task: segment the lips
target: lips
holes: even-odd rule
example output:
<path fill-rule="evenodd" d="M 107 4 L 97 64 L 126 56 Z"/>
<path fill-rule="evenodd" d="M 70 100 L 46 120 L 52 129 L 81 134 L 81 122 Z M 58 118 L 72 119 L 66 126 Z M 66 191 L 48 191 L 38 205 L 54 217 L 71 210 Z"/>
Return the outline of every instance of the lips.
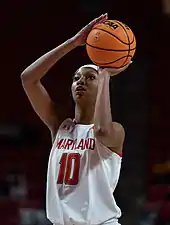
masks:
<path fill-rule="evenodd" d="M 76 92 L 86 91 L 86 89 L 81 86 L 79 86 L 76 88 Z"/>

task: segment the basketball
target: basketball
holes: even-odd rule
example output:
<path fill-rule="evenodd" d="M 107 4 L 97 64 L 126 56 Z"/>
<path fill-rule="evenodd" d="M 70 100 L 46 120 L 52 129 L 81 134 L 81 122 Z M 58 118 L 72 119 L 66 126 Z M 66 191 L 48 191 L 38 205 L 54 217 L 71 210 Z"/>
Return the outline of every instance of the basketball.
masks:
<path fill-rule="evenodd" d="M 106 20 L 104 23 L 98 24 L 93 27 L 87 38 L 86 43 L 86 47 L 87 53 L 92 62 L 97 65 L 104 68 L 105 67 L 110 68 L 108 67 L 115 68 L 121 68 L 125 66 L 130 62 L 134 55 L 136 50 L 136 40 L 135 35 L 134 35 L 132 30 L 125 24 L 119 21 L 115 20 Z"/>

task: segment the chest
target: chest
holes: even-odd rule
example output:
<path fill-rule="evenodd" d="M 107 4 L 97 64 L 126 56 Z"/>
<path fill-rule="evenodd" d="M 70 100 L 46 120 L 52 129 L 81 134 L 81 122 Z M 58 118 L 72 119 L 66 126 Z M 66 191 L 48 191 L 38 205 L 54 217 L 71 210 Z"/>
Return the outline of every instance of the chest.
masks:
<path fill-rule="evenodd" d="M 63 178 L 65 184 L 73 185 L 77 184 L 79 180 L 79 176 L 81 176 L 82 171 L 86 170 L 88 166 L 89 162 L 89 159 L 93 156 L 97 157 L 96 145 L 96 141 L 93 132 L 93 130 L 86 130 L 80 131 L 74 130 L 74 132 L 69 132 L 63 131 L 58 134 L 55 142 L 53 146 L 52 157 L 51 157 L 53 168 L 57 177 L 57 183 L 59 184 L 63 184 Z"/>
<path fill-rule="evenodd" d="M 94 150 L 96 145 L 96 141 L 94 135 L 93 129 L 89 128 L 91 129 L 76 129 L 72 132 L 63 131 L 58 134 L 55 142 L 53 147 L 58 151 L 61 152 L 77 152 L 82 153 L 86 151 L 92 151 Z"/>

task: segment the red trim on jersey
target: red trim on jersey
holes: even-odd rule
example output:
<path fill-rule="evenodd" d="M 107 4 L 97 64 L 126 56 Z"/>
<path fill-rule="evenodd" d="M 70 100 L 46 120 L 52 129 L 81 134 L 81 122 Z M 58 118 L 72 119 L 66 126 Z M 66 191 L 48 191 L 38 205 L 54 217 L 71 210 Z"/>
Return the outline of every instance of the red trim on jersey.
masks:
<path fill-rule="evenodd" d="M 94 130 L 94 124 L 90 129 L 90 130 Z"/>
<path fill-rule="evenodd" d="M 122 158 L 123 157 L 123 153 L 115 153 L 117 154 Z"/>

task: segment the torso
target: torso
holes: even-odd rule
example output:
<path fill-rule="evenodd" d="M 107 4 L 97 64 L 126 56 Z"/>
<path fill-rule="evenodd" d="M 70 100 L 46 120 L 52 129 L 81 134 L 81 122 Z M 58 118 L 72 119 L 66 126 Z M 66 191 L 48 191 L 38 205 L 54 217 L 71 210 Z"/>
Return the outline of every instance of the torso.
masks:
<path fill-rule="evenodd" d="M 116 219 L 121 216 L 121 212 L 115 201 L 113 194 L 117 184 L 119 177 L 121 165 L 121 157 L 115 153 L 111 152 L 108 148 L 104 146 L 95 139 L 94 134 L 93 125 L 73 125 L 73 130 L 69 131 L 64 128 L 67 123 L 67 119 L 60 127 L 57 134 L 50 154 L 48 167 L 47 182 L 47 216 L 52 223 L 62 224 L 78 224 L 83 225 L 88 224 L 97 225 L 112 219 Z"/>

